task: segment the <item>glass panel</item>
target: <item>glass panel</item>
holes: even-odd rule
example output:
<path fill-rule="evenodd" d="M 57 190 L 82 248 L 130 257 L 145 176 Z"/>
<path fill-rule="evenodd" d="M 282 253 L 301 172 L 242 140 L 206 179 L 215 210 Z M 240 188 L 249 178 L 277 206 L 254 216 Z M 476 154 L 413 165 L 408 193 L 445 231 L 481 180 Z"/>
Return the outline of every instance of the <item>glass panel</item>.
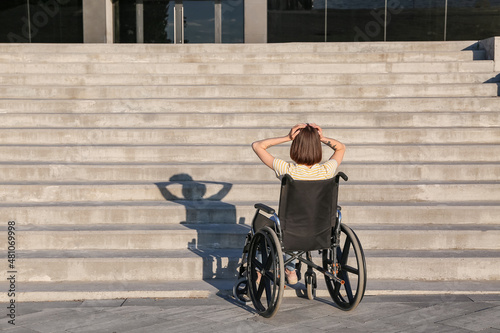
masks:
<path fill-rule="evenodd" d="M 222 3 L 222 43 L 244 43 L 244 0 L 222 0 L 221 5 Z"/>
<path fill-rule="evenodd" d="M 477 1 L 459 0 L 448 0 L 447 38 L 447 40 L 479 40 L 500 35 L 500 0 L 481 0 Z"/>
<path fill-rule="evenodd" d="M 327 33 L 327 41 L 331 42 L 376 41 L 384 41 L 384 35 L 385 0 L 362 0 L 358 1 L 346 0 L 328 0 Z"/>
<path fill-rule="evenodd" d="M 30 10 L 32 38 L 32 42 L 43 43 L 83 43 L 83 15 L 82 0 L 67 0 L 63 1 L 47 0 L 30 0 Z"/>
<path fill-rule="evenodd" d="M 2 0 L 0 3 L 0 43 L 12 42 L 17 43 L 28 43 L 30 38 L 28 17 L 27 4 L 27 0 L 9 0 L 11 1 Z"/>
<path fill-rule="evenodd" d="M 193 0 L 183 0 L 184 12 L 184 22 L 185 26 L 184 39 L 185 43 L 215 43 L 215 13 L 214 0 L 197 1 Z"/>
<path fill-rule="evenodd" d="M 115 32 L 115 42 L 120 43 L 137 43 L 136 14 L 136 0 L 120 0 L 115 3 L 115 19 L 117 22 L 114 26 L 118 29 Z"/>
<path fill-rule="evenodd" d="M 325 42 L 325 0 L 268 0 L 268 42 L 272 43 L 281 42 Z"/>
<path fill-rule="evenodd" d="M 154 1 L 144 1 L 144 43 L 174 43 L 174 13 L 175 1 L 161 0 L 156 0 Z"/>
<path fill-rule="evenodd" d="M 445 0 L 388 0 L 387 35 L 387 41 L 435 41 L 444 40 Z"/>

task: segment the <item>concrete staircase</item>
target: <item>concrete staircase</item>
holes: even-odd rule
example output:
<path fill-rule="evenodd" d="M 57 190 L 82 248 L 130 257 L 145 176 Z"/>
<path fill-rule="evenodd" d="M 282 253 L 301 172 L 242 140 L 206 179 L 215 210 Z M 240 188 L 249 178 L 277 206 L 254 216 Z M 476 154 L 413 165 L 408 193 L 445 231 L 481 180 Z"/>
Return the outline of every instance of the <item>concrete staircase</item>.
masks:
<path fill-rule="evenodd" d="M 255 202 L 264 202 L 276 208 L 280 185 L 270 170 L 260 163 L 249 146 L 256 139 L 286 134 L 291 126 L 300 122 L 314 122 L 322 126 L 326 134 L 346 143 L 348 150 L 341 168 L 351 180 L 341 185 L 340 198 L 345 222 L 357 232 L 365 249 L 369 276 L 367 294 L 494 292 L 500 291 L 500 122 L 499 75 L 476 42 L 453 42 L 226 45 L 0 45 L 0 214 L 5 236 L 0 238 L 0 249 L 7 250 L 7 221 L 16 221 L 17 301 L 32 301 L 141 297 L 201 297 L 218 290 L 230 290 Z M 288 159 L 288 146 L 271 148 L 277 156 Z M 7 301 L 7 294 L 0 294 L 0 301 Z"/>

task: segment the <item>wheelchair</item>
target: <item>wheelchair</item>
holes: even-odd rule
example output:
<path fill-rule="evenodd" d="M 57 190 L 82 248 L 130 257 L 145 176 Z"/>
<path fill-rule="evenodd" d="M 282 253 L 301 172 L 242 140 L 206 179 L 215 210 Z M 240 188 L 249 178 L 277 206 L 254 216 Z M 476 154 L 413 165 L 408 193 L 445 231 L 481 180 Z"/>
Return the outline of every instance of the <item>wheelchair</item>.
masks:
<path fill-rule="evenodd" d="M 252 302 L 257 312 L 264 317 L 271 318 L 277 313 L 281 304 L 285 287 L 285 266 L 294 260 L 299 280 L 301 279 L 301 263 L 308 265 L 304 276 L 307 298 L 312 300 L 316 296 L 317 280 L 315 270 L 323 274 L 329 294 L 341 310 L 350 311 L 357 307 L 365 293 L 367 275 L 365 258 L 361 244 L 354 231 L 342 223 L 341 207 L 337 205 L 339 182 L 340 178 L 347 182 L 348 177 L 340 171 L 335 177 L 327 180 L 304 181 L 294 180 L 287 175 L 282 178 L 278 214 L 271 208 L 261 203 L 255 204 L 256 212 L 252 222 L 252 227 L 246 238 L 240 265 L 238 269 L 238 279 L 233 288 L 233 297 L 242 304 Z M 319 251 L 320 257 L 316 260 L 321 266 L 315 263 L 311 251 Z M 283 254 L 289 255 L 285 261 Z"/>

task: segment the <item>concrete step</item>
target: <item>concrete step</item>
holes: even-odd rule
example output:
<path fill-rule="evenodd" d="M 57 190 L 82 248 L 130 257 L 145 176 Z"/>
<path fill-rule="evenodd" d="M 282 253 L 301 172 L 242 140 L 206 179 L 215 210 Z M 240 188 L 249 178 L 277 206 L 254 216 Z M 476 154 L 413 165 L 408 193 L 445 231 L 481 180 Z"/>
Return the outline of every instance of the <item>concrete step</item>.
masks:
<path fill-rule="evenodd" d="M 161 182 L 169 180 L 173 176 L 182 174 L 194 180 L 231 182 L 244 180 L 250 182 L 272 181 L 276 179 L 274 172 L 259 163 L 253 163 L 243 164 L 239 163 L 213 164 L 208 163 L 203 165 L 189 164 L 79 164 L 52 164 L 48 163 L 20 164 L 10 163 L 8 164 L 0 164 L 0 182 L 77 182 L 81 181 L 94 182 L 102 181 L 107 182 L 133 181 L 150 182 Z M 397 163 L 375 164 L 354 163 L 344 162 L 339 169 L 348 175 L 352 181 L 367 183 L 383 180 L 387 182 L 437 182 L 441 181 L 456 182 L 477 182 L 500 181 L 500 163 L 452 163 L 412 164 Z"/>
<path fill-rule="evenodd" d="M 102 250 L 175 250 L 205 248 L 216 249 L 242 249 L 246 236 L 250 230 L 250 226 L 234 224 L 192 224 L 146 225 L 131 225 L 124 227 L 118 225 L 110 226 L 94 225 L 90 223 L 85 225 L 77 225 L 67 226 L 63 225 L 29 226 L 20 225 L 16 229 L 16 250 L 22 251 L 45 250 Z M 0 239 L 0 245 L 4 248 L 8 247 L 7 240 Z"/>
<path fill-rule="evenodd" d="M 376 98 L 399 97 L 455 97 L 474 96 L 491 97 L 498 96 L 499 83 L 486 83 L 484 84 L 461 84 L 439 85 L 431 84 L 421 85 L 377 85 L 367 86 L 363 85 L 341 86 L 306 86 L 302 87 L 294 86 L 225 86 L 221 85 L 199 86 L 109 86 L 93 87 L 83 86 L 63 87 L 59 86 L 49 87 L 38 87 L 0 86 L 0 94 L 5 98 L 48 99 L 103 99 L 124 97 L 133 98 L 143 98 L 147 96 L 151 98 L 187 98 L 191 97 L 200 98 L 303 98 L 308 97 L 312 99 L 319 98 Z"/>
<path fill-rule="evenodd" d="M 362 241 L 362 245 L 364 250 L 439 250 L 500 250 L 500 243 L 498 240 L 500 236 L 500 224 L 491 226 L 483 225 L 477 223 L 470 225 L 455 226 L 445 225 L 435 225 L 431 226 L 419 224 L 410 226 L 406 225 L 403 227 L 397 225 L 367 226 L 356 226 L 356 233 Z"/>
<path fill-rule="evenodd" d="M 179 75 L 194 74 L 236 74 L 240 75 L 261 74 L 279 74 L 300 73 L 304 74 L 347 73 L 444 73 L 461 72 L 465 73 L 482 72 L 489 72 L 494 73 L 494 64 L 493 60 L 469 61 L 460 61 L 446 62 L 442 61 L 428 62 L 384 62 L 362 63 L 313 63 L 303 60 L 296 63 L 230 63 L 226 64 L 218 63 L 172 63 L 168 64 L 140 63 L 71 63 L 0 63 L 0 72 L 7 74 L 18 74 L 22 73 L 41 74 L 67 73 L 84 75 L 91 74 L 137 74 L 141 75 L 154 74 L 175 74 Z"/>
<path fill-rule="evenodd" d="M 381 251 L 373 250 L 365 252 L 367 264 L 367 271 L 370 277 L 377 279 L 386 279 L 444 281 L 470 280 L 474 281 L 481 280 L 487 280 L 496 281 L 500 280 L 500 259 L 498 251 L 397 251 Z M 469 268 L 465 267 L 468 264 L 473 266 Z"/>
<path fill-rule="evenodd" d="M 334 43 L 285 43 L 263 44 L 184 44 L 180 45 L 168 44 L 57 44 L 43 44 L 43 48 L 38 44 L 0 44 L 0 52 L 25 53 L 33 52 L 50 53 L 148 53 L 215 53 L 254 52 L 252 53 L 271 52 L 380 52 L 414 51 L 418 52 L 433 51 L 479 50 L 478 41 L 472 41 L 434 41 L 400 42 L 356 42 Z"/>
<path fill-rule="evenodd" d="M 17 251 L 16 269 L 24 274 L 19 274 L 17 278 L 18 283 L 33 282 L 72 282 L 149 281 L 153 282 L 212 279 L 228 279 L 235 278 L 242 250 L 172 250 L 150 251 L 36 251 Z M 500 280 L 500 269 L 491 269 L 491 267 L 500 267 L 500 256 L 498 250 L 488 251 L 483 250 L 473 251 L 410 251 L 373 250 L 365 251 L 367 270 L 371 279 L 389 279 L 436 281 L 450 281 L 469 280 L 473 281 L 492 280 Z M 321 259 L 316 256 L 315 262 L 320 263 Z"/>
<path fill-rule="evenodd" d="M 486 50 L 474 50 L 456 51 L 400 52 L 371 52 L 367 53 L 353 52 L 288 52 L 284 53 L 270 52 L 253 53 L 249 52 L 227 53 L 165 53 L 159 52 L 153 53 L 45 53 L 42 58 L 38 53 L 25 52 L 0 54 L 0 63 L 36 63 L 40 64 L 53 63 L 172 63 L 178 64 L 183 63 L 303 63 L 355 63 L 378 62 L 412 62 L 469 61 L 486 59 Z"/>
<path fill-rule="evenodd" d="M 177 299 L 188 298 L 199 299 L 211 297 L 219 293 L 219 290 L 227 295 L 232 294 L 232 287 L 234 283 L 234 279 L 222 279 L 215 282 L 211 280 L 209 282 L 192 280 L 184 281 L 145 281 L 135 282 L 131 281 L 111 282 L 59 282 L 55 283 L 45 282 L 37 282 L 33 283 L 25 282 L 16 286 L 16 303 L 31 302 L 46 302 L 92 300 L 125 299 L 130 298 L 145 298 L 168 299 L 173 298 Z M 0 303 L 9 303 L 10 299 L 5 292 L 0 295 Z M 0 287 L 9 289 L 9 283 L 0 282 Z"/>
<path fill-rule="evenodd" d="M 242 224 L 251 225 L 255 212 L 254 203 L 262 202 L 273 208 L 278 209 L 277 197 L 272 201 L 251 201 L 175 202 L 169 201 L 145 202 L 83 202 L 5 203 L 0 206 L 0 211 L 6 220 L 16 220 L 20 226 L 49 226 L 54 224 L 71 226 L 76 225 L 102 225 L 111 226 L 148 225 L 153 224 L 157 225 L 200 224 Z M 421 203 L 414 202 L 397 204 L 391 203 L 352 203 L 341 200 L 343 220 L 351 226 L 371 224 L 376 225 L 440 225 L 445 224 L 450 226 L 475 224 L 482 225 L 499 225 L 500 208 L 496 203 L 472 202 L 448 202 L 444 201 Z"/>
<path fill-rule="evenodd" d="M 279 187 L 277 182 L 263 183 L 233 183 L 198 181 L 194 182 L 167 182 L 152 184 L 53 184 L 25 184 L 15 185 L 7 183 L 3 183 L 0 189 L 0 200 L 5 203 L 78 202 L 110 202 L 123 201 L 128 202 L 165 200 L 170 201 L 186 200 L 191 201 L 220 201 L 229 202 L 243 200 L 257 202 L 264 202 L 276 200 L 279 196 Z M 340 203 L 385 203 L 404 204 L 416 202 L 423 203 L 440 202 L 445 198 L 446 202 L 491 203 L 497 202 L 500 197 L 500 187 L 496 181 L 492 183 L 443 183 L 433 184 L 413 183 L 403 184 L 399 183 L 391 184 L 384 183 L 378 184 L 342 184 L 339 196 Z"/>
<path fill-rule="evenodd" d="M 95 74 L 80 75 L 72 74 L 9 74 L 0 76 L 0 85 L 11 85 L 34 86 L 44 85 L 51 86 L 70 86 L 133 85 L 151 86 L 158 85 L 211 85 L 215 84 L 224 85 L 330 85 L 355 85 L 361 82 L 365 85 L 398 84 L 454 84 L 477 83 L 496 82 L 500 80 L 494 73 L 486 72 L 484 73 L 415 73 L 371 74 L 361 74 L 357 73 L 351 74 L 295 74 L 269 75 L 265 74 L 255 75 L 172 75 L 158 75 L 152 74 L 144 75 L 110 74 L 105 75 Z"/>
<path fill-rule="evenodd" d="M 353 204 L 346 204 L 342 202 L 342 207 L 343 221 L 354 226 L 358 224 L 368 223 L 373 224 L 399 224 L 408 225 L 412 224 L 421 225 L 445 224 L 449 226 L 463 224 L 485 224 L 498 225 L 499 220 L 498 215 L 500 208 L 494 203 L 489 205 L 485 205 L 481 203 L 456 203 L 444 202 L 422 203 L 412 203 L 393 205 L 389 204 L 385 205 L 377 204 L 373 205 Z"/>
<path fill-rule="evenodd" d="M 170 146 L 164 145 L 160 146 L 98 146 L 72 145 L 47 146 L 35 144 L 31 145 L 0 145 L 0 154 L 3 162 L 30 163 L 119 163 L 140 163 L 144 164 L 167 163 L 226 163 L 230 161 L 237 161 L 241 163 L 256 163 L 256 156 L 248 145 L 212 145 L 208 147 L 204 145 L 180 145 Z M 432 145 L 371 145 L 367 144 L 355 145 L 338 138 L 346 143 L 348 147 L 348 160 L 353 163 L 401 163 L 463 163 L 490 162 L 497 163 L 500 155 L 500 145 L 455 145 L 451 144 L 445 145 L 436 144 Z M 284 145 L 271 148 L 273 153 L 278 158 L 289 160 L 289 147 Z M 324 154 L 325 158 L 329 154 L 325 147 Z"/>
<path fill-rule="evenodd" d="M 69 251 L 17 251 L 16 270 L 23 273 L 18 275 L 18 282 L 63 282 L 142 281 L 176 281 L 197 280 L 217 278 L 232 278 L 236 276 L 238 260 L 241 255 L 241 249 L 233 250 L 211 250 L 207 252 L 195 250 L 172 250 L 138 251 L 126 250 Z"/>
<path fill-rule="evenodd" d="M 68 249 L 85 251 L 90 250 L 163 250 L 200 249 L 242 249 L 246 236 L 250 231 L 248 225 L 207 224 L 161 225 L 147 225 L 113 226 L 91 225 L 85 225 L 19 226 L 16 230 L 17 250 L 22 251 L 45 250 L 57 250 L 64 251 Z M 478 224 L 468 225 L 410 225 L 406 226 L 385 224 L 387 225 L 356 225 L 356 232 L 359 238 L 363 240 L 363 250 L 500 250 L 500 225 L 482 225 Z M 7 239 L 0 239 L 0 244 L 4 249 L 8 247 Z"/>
<path fill-rule="evenodd" d="M 104 128 L 42 128 L 26 128 L 0 129 L 0 140 L 3 145 L 45 144 L 50 145 L 131 145 L 139 143 L 143 145 L 173 145 L 177 144 L 190 145 L 201 145 L 209 142 L 214 145 L 232 144 L 236 139 L 239 144 L 250 144 L 258 139 L 263 138 L 283 136 L 289 132 L 289 128 L 211 128 L 194 128 L 182 127 L 180 128 L 127 128 L 108 129 Z M 411 144 L 417 142 L 421 144 L 500 144 L 500 127 L 490 127 L 462 128 L 458 130 L 447 128 L 350 128 L 326 127 L 322 128 L 325 135 L 332 133 L 343 142 L 351 144 Z"/>
<path fill-rule="evenodd" d="M 153 224 L 157 225 L 200 224 L 250 224 L 255 213 L 254 202 L 230 203 L 217 201 L 191 202 L 175 202 L 162 200 L 155 202 L 112 202 L 102 203 L 94 202 L 50 203 L 28 204 L 10 204 L 0 205 L 0 211 L 11 220 L 15 220 L 22 224 L 33 225 L 49 225 L 53 224 L 66 225 L 80 225 L 84 224 L 95 225 L 146 225 Z"/>
<path fill-rule="evenodd" d="M 80 113 L 110 114 L 117 113 L 136 114 L 134 113 L 165 114 L 185 112 L 189 113 L 208 114 L 256 113 L 263 114 L 267 113 L 278 114 L 296 112 L 307 114 L 312 113 L 325 113 L 332 115 L 338 112 L 398 112 L 402 114 L 420 112 L 498 112 L 498 97 L 467 97 L 453 98 L 449 97 L 429 98 L 370 98 L 366 99 L 350 98 L 325 98 L 321 99 L 299 98 L 235 99 L 206 99 L 196 98 L 182 99 L 178 98 L 168 99 L 163 98 L 153 99 L 145 97 L 136 99 L 122 98 L 101 100 L 97 99 L 84 100 L 80 99 L 51 99 L 47 100 L 5 99 L 0 99 L 0 113 Z"/>
<path fill-rule="evenodd" d="M 16 302 L 48 302 L 88 300 L 129 299 L 145 298 L 168 299 L 194 298 L 199 299 L 211 297 L 232 296 L 232 290 L 235 279 L 218 279 L 202 281 L 169 281 L 155 282 L 151 281 L 131 282 L 90 282 L 24 283 L 16 287 Z M 421 281 L 383 280 L 368 279 L 365 296 L 388 296 L 403 295 L 428 297 L 432 295 L 455 297 L 459 295 L 466 295 L 472 299 L 479 297 L 498 296 L 500 292 L 500 282 L 496 281 Z M 304 293 L 305 287 L 302 282 L 295 286 L 287 286 L 284 291 L 284 298 L 295 297 Z M 320 275 L 318 281 L 317 298 L 331 299 L 323 280 Z M 5 303 L 10 301 L 6 292 L 0 295 L 0 302 Z M 8 282 L 0 282 L 0 289 L 9 290 Z"/>
<path fill-rule="evenodd" d="M 176 113 L 63 113 L 0 113 L 0 128 L 107 128 L 132 128 L 136 129 L 143 128 L 153 129 L 160 128 L 178 128 L 179 124 L 185 124 L 191 128 L 260 128 L 264 124 L 269 128 L 283 128 L 284 124 L 294 124 L 304 122 L 321 124 L 322 127 L 335 129 L 344 127 L 391 128 L 413 128 L 441 128 L 445 127 L 457 129 L 467 127 L 497 127 L 500 123 L 500 112 L 409 112 L 405 113 L 393 112 L 347 112 L 321 113 L 312 111 L 307 113 L 293 112 L 283 112 L 277 117 L 275 113 L 196 113 L 192 112 Z"/>

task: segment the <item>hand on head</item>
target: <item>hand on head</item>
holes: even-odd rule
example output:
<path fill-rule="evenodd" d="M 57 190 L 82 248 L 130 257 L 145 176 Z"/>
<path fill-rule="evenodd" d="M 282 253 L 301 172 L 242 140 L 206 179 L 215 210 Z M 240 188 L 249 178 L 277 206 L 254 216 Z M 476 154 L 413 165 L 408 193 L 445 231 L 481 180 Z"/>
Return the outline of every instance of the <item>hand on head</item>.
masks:
<path fill-rule="evenodd" d="M 294 140 L 296 136 L 300 133 L 301 129 L 302 129 L 308 126 L 315 128 L 318 132 L 321 141 L 321 139 L 323 139 L 322 128 L 314 123 L 300 123 L 302 124 L 298 124 L 293 127 L 288 135 L 291 140 Z"/>
<path fill-rule="evenodd" d="M 289 136 L 290 140 L 294 140 L 296 136 L 301 132 L 299 131 L 307 126 L 307 124 L 302 123 L 294 126 L 290 131 L 288 135 L 288 138 Z"/>
<path fill-rule="evenodd" d="M 313 123 L 309 123 L 311 124 L 307 124 L 309 125 L 317 130 L 320 137 L 320 140 L 323 139 L 323 136 L 321 127 Z"/>

